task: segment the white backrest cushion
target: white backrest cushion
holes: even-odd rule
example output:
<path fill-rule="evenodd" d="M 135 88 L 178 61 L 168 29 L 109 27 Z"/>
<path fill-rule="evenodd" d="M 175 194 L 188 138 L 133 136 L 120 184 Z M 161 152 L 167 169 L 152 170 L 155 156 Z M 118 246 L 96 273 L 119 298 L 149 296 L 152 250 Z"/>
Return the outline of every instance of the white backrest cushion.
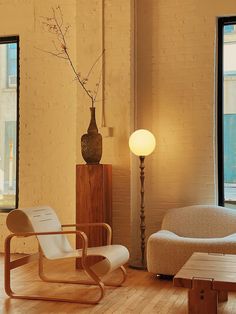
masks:
<path fill-rule="evenodd" d="M 175 233 L 180 236 L 186 237 L 203 238 L 208 238 L 223 237 L 231 234 L 236 233 L 236 210 L 214 205 L 196 205 L 179 208 L 169 209 L 165 215 L 162 224 L 162 229 L 171 231 Z"/>
<path fill-rule="evenodd" d="M 41 206 L 32 208 L 18 209 L 14 210 L 9 213 L 7 219 L 7 225 L 10 231 L 15 233 L 26 232 L 44 232 L 61 231 L 61 225 L 59 220 L 55 212 L 51 207 L 47 206 Z M 53 259 L 62 256 L 64 252 L 69 252 L 73 251 L 73 250 L 66 236 L 58 234 L 60 235 L 53 235 L 37 236 L 41 248 L 45 256 L 49 259 Z"/>

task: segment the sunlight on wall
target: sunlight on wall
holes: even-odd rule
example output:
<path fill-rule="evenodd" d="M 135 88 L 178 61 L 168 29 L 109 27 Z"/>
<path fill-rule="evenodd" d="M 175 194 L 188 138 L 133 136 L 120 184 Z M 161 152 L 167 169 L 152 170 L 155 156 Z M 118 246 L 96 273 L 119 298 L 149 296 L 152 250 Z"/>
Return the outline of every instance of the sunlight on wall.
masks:
<path fill-rule="evenodd" d="M 145 161 L 145 191 L 146 237 L 160 228 L 163 216 L 168 208 L 178 207 L 196 204 L 215 204 L 217 200 L 216 188 L 215 149 L 215 90 L 214 86 L 215 76 L 215 51 L 216 17 L 235 14 L 235 1 L 196 1 L 190 0 L 178 1 L 164 0 L 154 1 L 137 0 L 137 10 L 137 115 L 137 128 L 147 128 L 155 135 L 157 143 L 156 151 Z M 137 242 L 140 236 L 138 217 L 134 226 L 132 247 L 137 246 L 137 252 L 141 251 Z M 133 205 L 133 212 L 138 209 Z M 132 199 L 134 204 L 137 199 Z"/>
<path fill-rule="evenodd" d="M 145 204 L 147 236 L 160 228 L 163 215 L 168 208 L 202 203 L 207 204 L 216 203 L 215 134 L 215 109 L 214 70 L 216 17 L 234 13 L 235 1 L 202 1 L 140 0 L 136 1 L 137 7 L 137 45 L 136 49 L 137 81 L 136 92 L 137 108 L 133 109 L 133 45 L 132 38 L 134 29 L 132 25 L 133 1 L 121 0 L 105 0 L 105 24 L 104 43 L 106 51 L 105 56 L 105 102 L 106 124 L 113 129 L 113 136 L 103 138 L 103 152 L 102 163 L 111 163 L 113 167 L 113 217 L 114 241 L 130 246 L 130 226 L 134 227 L 132 231 L 132 248 L 139 248 L 139 190 L 138 165 L 134 159 L 130 169 L 130 154 L 128 146 L 128 138 L 134 127 L 133 115 L 137 118 L 135 128 L 147 128 L 155 135 L 157 143 L 156 151 L 145 161 Z M 101 50 L 101 1 L 97 0 L 23 1 L 5 0 L 0 3 L 1 35 L 20 34 L 21 60 L 20 113 L 21 117 L 20 140 L 20 207 L 44 204 L 53 205 L 64 224 L 75 220 L 75 165 L 82 162 L 80 151 L 80 137 L 87 129 L 89 118 L 88 102 L 75 81 L 70 69 L 66 63 L 40 51 L 36 48 L 50 50 L 51 44 L 50 36 L 40 27 L 40 16 L 48 16 L 51 7 L 60 4 L 64 13 L 64 19 L 72 25 L 69 36 L 70 52 L 85 72 Z M 6 214 L 0 214 L 1 235 L 0 248 L 3 248 L 2 240 L 6 232 L 4 224 Z M 98 102 L 96 111 L 98 126 L 101 127 L 101 102 Z M 132 190 L 130 186 L 130 175 L 132 169 Z M 31 249 L 32 245 L 26 245 L 22 249 Z M 132 212 L 130 206 L 132 193 Z"/>
<path fill-rule="evenodd" d="M 70 67 L 66 62 L 39 50 L 53 51 L 53 38 L 42 26 L 42 17 L 51 16 L 51 8 L 60 5 L 63 13 L 63 20 L 71 25 L 68 35 L 68 43 L 70 54 L 80 70 L 86 74 L 96 58 L 101 52 L 102 35 L 101 28 L 101 5 L 102 1 L 98 0 L 59 0 L 39 1 L 27 0 L 23 1 L 5 0 L 0 3 L 0 15 L 1 35 L 19 34 L 20 39 L 20 158 L 19 207 L 35 206 L 47 204 L 55 208 L 61 221 L 65 223 L 75 222 L 75 163 L 84 163 L 80 151 L 80 138 L 87 130 L 89 122 L 89 103 L 76 81 Z M 130 97 L 131 91 L 130 84 L 130 1 L 123 0 L 117 1 L 105 1 L 105 24 L 104 43 L 106 51 L 105 80 L 104 96 L 107 126 L 113 127 L 113 136 L 104 138 L 102 163 L 109 163 L 113 165 L 113 241 L 129 246 L 130 238 L 130 182 L 128 138 L 130 131 Z M 6 214 L 1 213 L 0 218 L 0 250 L 3 251 L 3 240 L 8 232 L 5 225 Z M 34 250 L 35 246 L 32 241 L 25 241 L 21 246 L 18 242 L 14 247 L 18 252 Z M 96 104 L 97 126 L 101 128 L 101 101 Z"/>

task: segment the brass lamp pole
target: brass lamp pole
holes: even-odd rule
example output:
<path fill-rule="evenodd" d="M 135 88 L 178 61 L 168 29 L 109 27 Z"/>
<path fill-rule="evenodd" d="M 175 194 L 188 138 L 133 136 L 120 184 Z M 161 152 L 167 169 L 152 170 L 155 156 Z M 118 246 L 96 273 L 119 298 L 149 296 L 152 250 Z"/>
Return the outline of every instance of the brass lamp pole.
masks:
<path fill-rule="evenodd" d="M 141 198 L 140 209 L 140 231 L 141 245 L 140 243 L 141 251 L 141 260 L 130 265 L 130 267 L 138 269 L 146 269 L 145 246 L 145 231 L 146 227 L 145 222 L 144 189 L 144 178 L 145 180 L 144 171 L 145 166 L 144 163 L 145 157 L 152 153 L 155 148 L 156 144 L 155 138 L 153 134 L 149 131 L 144 129 L 140 129 L 131 134 L 129 141 L 129 145 L 130 149 L 135 155 L 139 156 L 140 162 L 140 181 L 141 185 L 140 194 Z"/>

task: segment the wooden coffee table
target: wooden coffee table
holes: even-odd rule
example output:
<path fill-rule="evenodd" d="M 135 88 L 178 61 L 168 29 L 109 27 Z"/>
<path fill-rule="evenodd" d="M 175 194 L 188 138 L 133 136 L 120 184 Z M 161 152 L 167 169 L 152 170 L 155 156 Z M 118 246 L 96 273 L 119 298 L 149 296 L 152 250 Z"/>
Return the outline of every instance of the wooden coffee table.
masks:
<path fill-rule="evenodd" d="M 223 302 L 228 300 L 228 291 L 236 291 L 236 255 L 211 253 L 193 253 L 193 254 L 180 270 L 175 276 L 173 282 L 174 286 L 188 288 L 188 313 L 193 314 L 217 314 L 217 306 L 218 302 Z"/>

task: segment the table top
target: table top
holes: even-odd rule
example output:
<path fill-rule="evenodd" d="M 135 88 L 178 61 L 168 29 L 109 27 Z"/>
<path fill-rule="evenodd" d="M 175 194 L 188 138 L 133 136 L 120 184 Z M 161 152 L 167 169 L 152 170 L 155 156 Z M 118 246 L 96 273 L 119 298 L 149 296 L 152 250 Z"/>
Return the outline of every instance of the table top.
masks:
<path fill-rule="evenodd" d="M 194 279 L 207 280 L 212 280 L 212 289 L 219 290 L 236 291 L 236 255 L 227 254 L 211 253 L 201 253 L 195 252 L 189 259 L 175 276 L 173 282 L 174 286 L 176 286 L 188 288 L 192 288 L 192 282 Z"/>

